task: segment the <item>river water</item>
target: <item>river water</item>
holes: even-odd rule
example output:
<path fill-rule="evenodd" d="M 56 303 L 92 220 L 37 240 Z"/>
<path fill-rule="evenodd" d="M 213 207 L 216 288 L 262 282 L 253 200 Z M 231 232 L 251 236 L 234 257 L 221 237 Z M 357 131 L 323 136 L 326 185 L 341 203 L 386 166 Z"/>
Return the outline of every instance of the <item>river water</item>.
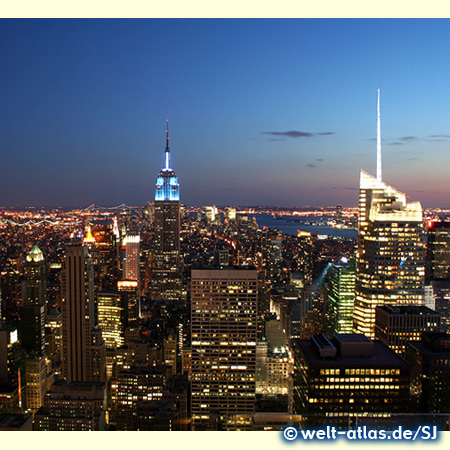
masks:
<path fill-rule="evenodd" d="M 306 231 L 316 235 L 338 236 L 348 238 L 357 238 L 357 230 L 349 228 L 336 228 L 325 225 L 314 225 L 306 224 L 301 221 L 297 222 L 290 222 L 287 220 L 298 220 L 298 217 L 284 216 L 275 218 L 270 214 L 257 214 L 248 216 L 252 219 L 255 215 L 259 228 L 263 228 L 265 226 L 269 228 L 277 228 L 285 234 L 293 235 L 297 235 L 297 230 Z M 309 222 L 321 221 L 323 218 L 313 217 L 304 217 Z"/>

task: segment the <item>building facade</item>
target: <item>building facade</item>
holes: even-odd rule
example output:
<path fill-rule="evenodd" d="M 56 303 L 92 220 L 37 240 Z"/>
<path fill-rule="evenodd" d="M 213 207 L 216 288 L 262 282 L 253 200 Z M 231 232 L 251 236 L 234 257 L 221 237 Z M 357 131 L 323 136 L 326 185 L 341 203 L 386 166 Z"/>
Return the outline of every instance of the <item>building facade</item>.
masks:
<path fill-rule="evenodd" d="M 332 332 L 341 333 L 351 333 L 353 329 L 353 316 L 355 292 L 355 259 L 349 261 L 344 259 L 338 263 L 332 264 L 328 271 L 328 291 L 327 295 L 328 315 L 328 327 Z"/>
<path fill-rule="evenodd" d="M 311 340 L 294 340 L 294 346 L 294 413 L 304 415 L 304 425 L 333 424 L 347 425 L 357 415 L 370 415 L 374 417 L 381 417 L 394 413 L 406 412 L 408 410 L 409 398 L 410 366 L 384 344 L 378 341 L 372 341 L 363 335 L 351 334 L 336 334 L 332 340 L 321 334 L 312 336 Z"/>
<path fill-rule="evenodd" d="M 253 414 L 255 405 L 256 349 L 257 327 L 257 270 L 230 269 L 192 270 L 192 289 L 191 312 L 192 336 L 192 367 L 191 371 L 192 389 L 192 399 L 191 406 L 194 423 L 199 427 L 201 423 L 210 420 L 214 415 L 220 421 L 226 421 L 227 417 L 234 416 L 233 426 L 241 427 L 240 420 L 235 416 Z"/>
<path fill-rule="evenodd" d="M 105 349 L 100 330 L 94 330 L 94 296 L 93 273 L 90 258 L 88 254 L 87 247 L 77 242 L 67 244 L 62 274 L 62 323 L 63 339 L 62 343 L 63 355 L 63 374 L 68 382 L 106 382 L 106 370 Z"/>
<path fill-rule="evenodd" d="M 422 222 L 423 218 L 422 208 L 419 202 L 407 203 L 405 194 L 361 170 L 360 183 L 358 237 L 354 316 L 354 331 L 373 338 L 375 326 L 375 307 L 383 305 L 420 305 L 424 303 L 424 290 L 425 270 Z"/>
<path fill-rule="evenodd" d="M 408 341 L 419 341 L 423 332 L 440 332 L 441 317 L 440 314 L 424 306 L 390 306 L 386 305 L 377 307 L 376 312 L 375 333 L 375 337 L 386 344 L 394 351 L 404 357 Z"/>

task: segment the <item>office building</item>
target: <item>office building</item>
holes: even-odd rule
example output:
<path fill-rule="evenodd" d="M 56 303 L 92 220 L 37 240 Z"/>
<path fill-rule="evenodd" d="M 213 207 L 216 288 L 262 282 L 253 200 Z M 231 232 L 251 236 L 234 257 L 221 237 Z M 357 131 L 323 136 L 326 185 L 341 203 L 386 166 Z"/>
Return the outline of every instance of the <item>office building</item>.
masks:
<path fill-rule="evenodd" d="M 45 352 L 45 305 L 26 305 L 20 308 L 20 314 L 19 337 L 23 349 L 30 355 L 43 355 Z"/>
<path fill-rule="evenodd" d="M 26 388 L 25 393 L 26 405 L 26 409 L 33 412 L 37 411 L 44 404 L 44 400 L 47 389 L 47 370 L 45 356 L 41 356 L 30 359 L 26 359 L 25 364 L 25 378 Z"/>
<path fill-rule="evenodd" d="M 105 350 L 104 342 L 101 336 L 101 331 L 94 329 L 94 304 L 93 273 L 90 258 L 88 254 L 87 247 L 76 241 L 67 245 L 62 274 L 62 300 L 63 340 L 62 344 L 63 354 L 63 374 L 68 382 L 106 382 Z"/>
<path fill-rule="evenodd" d="M 113 350 L 124 345 L 125 316 L 126 313 L 124 305 L 124 301 L 120 292 L 106 292 L 102 291 L 97 294 L 98 320 L 98 325 L 102 332 L 102 336 L 105 342 L 105 348 Z"/>
<path fill-rule="evenodd" d="M 124 268 L 124 274 L 123 279 L 130 280 L 139 281 L 140 257 L 140 235 L 135 235 L 127 234 L 125 241 L 126 251 L 125 255 Z"/>
<path fill-rule="evenodd" d="M 0 413 L 0 432 L 7 431 L 32 431 L 32 414 L 8 413 Z"/>
<path fill-rule="evenodd" d="M 170 166 L 170 156 L 168 126 L 166 132 L 165 167 L 161 170 L 157 179 L 154 208 L 155 212 L 155 231 L 153 253 L 153 265 L 151 291 L 152 300 L 164 299 L 162 300 L 179 300 L 181 295 L 180 252 L 180 201 L 178 180 L 173 170 Z"/>
<path fill-rule="evenodd" d="M 450 333 L 450 280 L 438 279 L 440 280 L 431 280 L 430 285 L 432 292 L 434 305 L 433 309 L 441 315 L 441 331 L 446 333 Z"/>
<path fill-rule="evenodd" d="M 46 355 L 51 362 L 52 369 L 57 377 L 61 376 L 62 354 L 62 316 L 58 308 L 54 307 L 49 310 L 47 314 L 46 325 Z"/>
<path fill-rule="evenodd" d="M 18 370 L 23 366 L 24 353 L 18 338 L 18 330 L 0 321 L 0 384 L 12 384 L 18 387 Z"/>
<path fill-rule="evenodd" d="M 117 288 L 123 300 L 123 306 L 125 309 L 125 326 L 129 326 L 130 322 L 134 322 L 139 318 L 141 314 L 140 307 L 140 295 L 139 282 L 131 280 L 123 280 L 117 282 Z"/>
<path fill-rule="evenodd" d="M 25 267 L 26 275 L 26 292 L 23 304 L 26 305 L 46 305 L 46 277 L 45 260 L 42 252 L 37 245 L 34 245 L 26 257 L 26 263 Z"/>
<path fill-rule="evenodd" d="M 46 394 L 44 400 L 44 405 L 34 414 L 33 430 L 38 431 L 101 431 L 105 430 L 106 393 L 106 385 L 103 383 L 87 383 L 79 382 L 71 383 L 61 380 L 57 380 Z"/>
<path fill-rule="evenodd" d="M 423 235 L 422 228 L 422 208 L 419 202 L 407 203 L 405 194 L 401 193 L 394 188 L 361 171 L 360 184 L 358 241 L 354 315 L 354 330 L 369 337 L 374 337 L 375 319 L 375 310 L 377 306 L 388 305 L 422 305 L 424 301 L 424 280 L 425 276 Z"/>
<path fill-rule="evenodd" d="M 236 220 L 236 208 L 232 207 L 229 207 L 225 208 L 225 215 L 228 221 L 232 221 Z"/>
<path fill-rule="evenodd" d="M 382 181 L 380 98 L 380 90 L 378 89 L 377 132 L 377 155 L 376 178 L 361 169 L 360 179 L 358 229 L 358 244 L 357 251 L 354 319 L 354 330 L 373 339 L 375 324 L 375 307 L 385 305 L 424 305 L 425 260 L 423 238 L 423 212 L 420 202 L 406 202 L 406 195 Z"/>
<path fill-rule="evenodd" d="M 20 310 L 20 315 L 19 338 L 22 346 L 28 354 L 41 355 L 45 354 L 45 328 L 46 306 L 46 279 L 45 260 L 42 252 L 35 244 L 26 257 L 26 263 L 25 270 L 26 274 L 25 287 L 25 294 L 23 300 L 23 305 Z"/>
<path fill-rule="evenodd" d="M 427 238 L 426 259 L 426 272 L 427 280 L 450 280 L 450 222 L 440 222 L 428 221 L 426 229 Z"/>
<path fill-rule="evenodd" d="M 419 341 L 423 332 L 439 332 L 440 328 L 441 318 L 440 314 L 424 306 L 391 306 L 385 305 L 376 307 L 375 337 L 387 345 L 394 351 L 404 357 L 408 341 Z"/>
<path fill-rule="evenodd" d="M 355 292 L 355 259 L 349 261 L 345 258 L 341 258 L 339 262 L 331 265 L 327 273 L 328 279 L 327 305 L 328 307 L 328 329 L 337 333 L 351 333 L 353 329 L 353 315 Z"/>
<path fill-rule="evenodd" d="M 271 349 L 266 340 L 258 342 L 256 352 L 256 393 L 264 395 L 289 395 L 290 378 L 293 368 L 293 358 L 288 346 L 276 347 Z"/>
<path fill-rule="evenodd" d="M 217 266 L 227 266 L 230 264 L 229 251 L 230 250 L 224 249 L 215 249 L 214 252 L 214 265 Z"/>
<path fill-rule="evenodd" d="M 378 417 L 408 411 L 409 395 L 410 367 L 404 360 L 380 341 L 372 341 L 363 335 L 351 334 L 336 334 L 332 340 L 321 334 L 312 336 L 310 340 L 294 340 L 293 347 L 295 364 L 294 373 L 294 413 L 304 415 L 304 425 L 335 424 L 347 425 L 352 417 L 365 414 L 369 417 Z"/>
<path fill-rule="evenodd" d="M 406 360 L 410 363 L 412 368 L 411 381 L 411 389 L 413 404 L 413 408 L 412 412 L 429 413 L 437 413 L 450 414 L 450 386 L 449 382 L 450 374 L 450 335 L 445 333 L 423 333 L 421 341 L 408 342 L 408 347 L 406 351 Z"/>
<path fill-rule="evenodd" d="M 245 427 L 246 415 L 253 413 L 255 404 L 256 345 L 257 321 L 257 271 L 252 269 L 231 268 L 192 270 L 192 289 L 191 312 L 192 336 L 192 367 L 191 371 L 192 389 L 192 399 L 191 406 L 194 425 L 198 430 L 215 417 L 221 423 L 231 420 L 229 425 L 234 429 Z"/>

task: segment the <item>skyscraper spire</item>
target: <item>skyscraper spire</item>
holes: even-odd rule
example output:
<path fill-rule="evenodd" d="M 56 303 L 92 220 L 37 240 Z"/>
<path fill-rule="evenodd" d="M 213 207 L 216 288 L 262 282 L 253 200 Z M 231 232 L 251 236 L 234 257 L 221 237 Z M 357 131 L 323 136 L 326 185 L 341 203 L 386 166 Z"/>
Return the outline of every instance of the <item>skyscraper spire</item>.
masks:
<path fill-rule="evenodd" d="M 377 181 L 381 182 L 382 180 L 382 169 L 381 146 L 381 129 L 380 106 L 380 90 L 378 87 L 378 93 L 377 116 L 377 158 L 376 177 Z"/>
<path fill-rule="evenodd" d="M 170 165 L 169 133 L 169 122 L 167 118 L 166 123 L 166 137 L 165 160 L 165 164 L 158 176 L 156 186 L 155 201 L 179 201 L 179 185 L 174 171 Z"/>
<path fill-rule="evenodd" d="M 170 170 L 170 158 L 169 139 L 169 121 L 167 118 L 166 123 L 166 139 L 165 158 L 165 170 Z"/>

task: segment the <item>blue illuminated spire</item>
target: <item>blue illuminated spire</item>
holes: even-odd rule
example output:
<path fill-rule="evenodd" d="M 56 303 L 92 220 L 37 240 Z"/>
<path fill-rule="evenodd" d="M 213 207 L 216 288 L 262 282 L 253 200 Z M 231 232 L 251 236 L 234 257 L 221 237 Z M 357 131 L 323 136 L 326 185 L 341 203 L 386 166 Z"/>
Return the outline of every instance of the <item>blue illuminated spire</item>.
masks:
<path fill-rule="evenodd" d="M 179 186 L 177 178 L 174 171 L 170 167 L 170 159 L 169 138 L 168 119 L 166 122 L 166 137 L 165 160 L 165 167 L 161 170 L 157 179 L 156 186 L 155 201 L 179 201 Z"/>

